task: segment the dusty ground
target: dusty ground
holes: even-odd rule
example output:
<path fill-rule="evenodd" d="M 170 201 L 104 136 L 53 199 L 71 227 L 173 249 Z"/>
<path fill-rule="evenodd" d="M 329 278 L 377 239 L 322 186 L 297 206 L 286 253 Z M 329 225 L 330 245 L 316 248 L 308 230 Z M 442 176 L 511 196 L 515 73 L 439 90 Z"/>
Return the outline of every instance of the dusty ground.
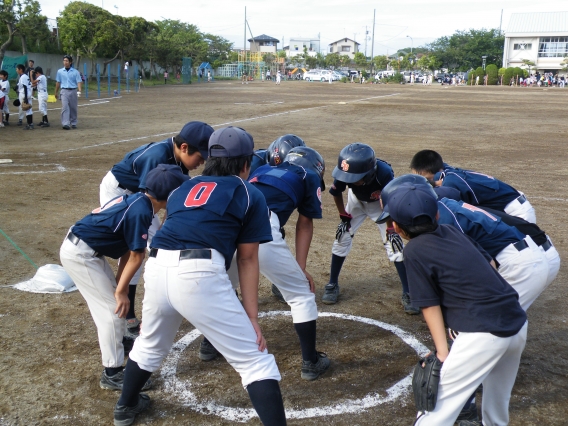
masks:
<path fill-rule="evenodd" d="M 458 88 L 306 83 L 300 82 L 274 84 L 255 82 L 248 85 L 221 81 L 210 84 L 150 88 L 105 103 L 80 107 L 79 130 L 63 131 L 59 125 L 59 110 L 50 111 L 52 128 L 25 132 L 13 125 L 0 131 L 0 158 L 13 158 L 13 164 L 0 165 L 0 227 L 37 264 L 58 263 L 58 250 L 67 228 L 98 205 L 99 183 L 110 167 L 136 146 L 173 135 L 189 120 L 202 120 L 214 125 L 234 123 L 253 134 L 257 147 L 265 147 L 280 134 L 296 133 L 324 155 L 327 162 L 327 185 L 339 151 L 347 143 L 359 141 L 372 145 L 379 157 L 391 162 L 397 175 L 406 173 L 413 153 L 426 147 L 438 150 L 449 163 L 490 173 L 524 190 L 537 210 L 538 224 L 550 234 L 564 261 L 557 279 L 529 310 L 529 337 L 510 404 L 511 425 L 566 425 L 568 330 L 566 322 L 568 229 L 566 225 L 567 189 L 566 147 L 568 124 L 564 116 L 568 92 L 560 89 Z M 62 295 L 38 295 L 0 288 L 0 425 L 110 425 L 117 393 L 100 390 L 98 383 L 101 367 L 95 328 L 85 303 L 78 292 Z M 391 333 L 371 325 L 335 318 L 321 318 L 318 324 L 318 347 L 332 358 L 332 370 L 313 384 L 299 380 L 299 349 L 290 318 L 261 319 L 261 324 L 284 377 L 281 383 L 287 409 L 318 408 L 384 391 L 412 371 L 416 356 L 412 349 Z M 341 275 L 342 292 L 340 303 L 329 307 L 318 302 L 328 277 L 330 251 L 338 218 L 330 195 L 324 197 L 324 219 L 317 222 L 309 260 L 309 270 L 318 284 L 317 300 L 321 311 L 357 315 L 397 325 L 431 347 L 428 330 L 421 316 L 405 316 L 399 302 L 401 288 L 394 268 L 388 262 L 373 223 L 367 222 L 359 234 Z M 197 361 L 194 342 L 183 352 L 178 365 L 178 378 L 190 381 L 198 400 L 236 407 L 251 407 L 246 394 L 239 385 L 239 377 L 222 359 L 208 364 Z M 412 396 L 406 395 L 396 401 L 356 413 L 289 421 L 293 425 L 410 425 L 414 414 Z M 154 408 L 139 418 L 138 424 L 168 425 L 179 424 L 225 425 L 231 422 L 184 407 L 180 400 L 164 390 L 164 381 L 156 374 L 156 390 L 151 391 Z M 0 235 L 0 285 L 13 284 L 33 276 L 35 269 Z M 273 298 L 265 281 L 260 291 L 260 311 L 287 309 Z M 193 328 L 185 322 L 179 332 L 180 338 Z M 143 285 L 137 298 L 137 313 L 141 310 Z M 292 236 L 294 220 L 286 227 Z"/>

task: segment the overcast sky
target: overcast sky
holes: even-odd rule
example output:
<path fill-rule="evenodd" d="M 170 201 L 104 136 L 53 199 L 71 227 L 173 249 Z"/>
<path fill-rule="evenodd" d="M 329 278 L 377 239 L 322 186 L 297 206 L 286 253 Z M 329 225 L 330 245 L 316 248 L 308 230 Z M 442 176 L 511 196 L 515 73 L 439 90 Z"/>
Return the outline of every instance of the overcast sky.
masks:
<path fill-rule="evenodd" d="M 327 45 L 344 37 L 354 39 L 361 44 L 360 51 L 365 50 L 365 32 L 368 31 L 367 56 L 371 56 L 371 40 L 373 20 L 373 10 L 376 9 L 375 43 L 374 54 L 391 54 L 401 48 L 424 45 L 444 35 L 451 35 L 457 30 L 499 28 L 502 8 L 503 12 L 502 29 L 506 30 L 511 14 L 544 11 L 568 11 L 568 0 L 562 0 L 546 3 L 545 10 L 540 10 L 539 1 L 531 0 L 432 0 L 390 0 L 386 1 L 356 0 L 291 0 L 277 1 L 255 0 L 153 0 L 102 0 L 89 2 L 124 16 L 140 16 L 150 21 L 165 19 L 175 19 L 197 25 L 200 30 L 222 36 L 234 43 L 235 47 L 242 48 L 244 36 L 244 14 L 246 5 L 248 22 L 254 36 L 265 34 L 284 41 L 287 46 L 291 37 L 320 38 L 323 53 L 328 53 Z M 49 18 L 56 18 L 69 0 L 39 0 L 44 14 Z M 246 39 L 251 38 L 247 29 Z"/>

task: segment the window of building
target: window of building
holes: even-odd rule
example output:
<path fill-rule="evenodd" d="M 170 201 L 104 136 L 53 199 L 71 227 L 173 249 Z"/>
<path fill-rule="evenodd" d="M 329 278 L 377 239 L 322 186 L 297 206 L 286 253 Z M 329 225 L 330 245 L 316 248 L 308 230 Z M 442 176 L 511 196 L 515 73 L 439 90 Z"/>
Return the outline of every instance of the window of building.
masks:
<path fill-rule="evenodd" d="M 531 50 L 532 48 L 532 43 L 518 43 L 514 44 L 514 50 Z"/>
<path fill-rule="evenodd" d="M 298 50 L 298 45 L 294 45 L 294 50 L 298 51 L 299 49 Z"/>
<path fill-rule="evenodd" d="M 333 53 L 333 46 L 331 46 L 330 49 L 330 53 Z"/>
<path fill-rule="evenodd" d="M 341 51 L 344 52 L 350 52 L 351 46 L 341 46 Z"/>
<path fill-rule="evenodd" d="M 545 37 L 540 39 L 538 57 L 564 57 L 568 56 L 568 37 Z"/>

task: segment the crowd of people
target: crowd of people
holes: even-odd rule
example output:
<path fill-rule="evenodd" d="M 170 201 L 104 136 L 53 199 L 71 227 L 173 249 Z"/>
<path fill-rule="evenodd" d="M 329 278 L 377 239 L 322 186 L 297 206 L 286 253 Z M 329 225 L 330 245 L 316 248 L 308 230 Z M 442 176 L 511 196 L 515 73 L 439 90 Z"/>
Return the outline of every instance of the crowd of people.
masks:
<path fill-rule="evenodd" d="M 199 346 L 199 359 L 207 362 L 222 355 L 239 374 L 263 425 L 286 425 L 286 417 L 279 385 L 280 371 L 257 321 L 259 273 L 271 282 L 273 295 L 290 306 L 292 322 L 299 341 L 299 372 L 302 379 L 312 381 L 325 374 L 332 365 L 331 357 L 316 348 L 318 309 L 315 296 L 316 284 L 308 269 L 308 255 L 314 234 L 314 221 L 323 217 L 322 199 L 325 186 L 325 160 L 296 134 L 281 135 L 265 149 L 255 149 L 252 135 L 238 127 L 225 127 L 215 131 L 206 123 L 191 121 L 173 138 L 141 146 L 130 152 L 107 173 L 100 186 L 100 202 L 94 210 L 70 228 L 61 247 L 61 262 L 85 299 L 97 327 L 103 367 L 100 388 L 122 391 L 114 410 L 114 425 L 132 425 L 137 415 L 149 407 L 151 397 L 141 392 L 154 386 L 150 378 L 170 350 L 183 317 L 205 335 Z M 330 189 L 339 219 L 332 247 L 329 278 L 321 299 L 327 305 L 340 302 L 340 273 L 360 227 L 367 217 L 377 224 L 379 244 L 395 267 L 401 284 L 401 303 L 405 313 L 415 315 L 422 312 L 430 330 L 439 361 L 443 363 L 438 402 L 431 412 L 419 413 L 418 426 L 458 423 L 462 426 L 480 425 L 475 400 L 477 386 L 483 384 L 482 416 L 486 424 L 508 424 L 508 404 L 526 339 L 528 308 L 557 276 L 561 260 L 549 236 L 536 225 L 536 213 L 526 195 L 504 182 L 486 174 L 449 166 L 435 150 L 418 151 L 409 163 L 412 173 L 395 178 L 393 168 L 367 144 L 352 142 L 339 151 Z M 143 267 L 145 292 L 140 320 L 135 312 L 136 283 Z M 294 211 L 298 213 L 295 225 L 295 256 L 289 249 L 284 228 Z M 119 259 L 117 273 L 113 272 L 105 257 Z M 204 163 L 202 175 L 191 178 L 187 174 Z M 156 214 L 165 208 L 165 220 L 161 223 Z"/>

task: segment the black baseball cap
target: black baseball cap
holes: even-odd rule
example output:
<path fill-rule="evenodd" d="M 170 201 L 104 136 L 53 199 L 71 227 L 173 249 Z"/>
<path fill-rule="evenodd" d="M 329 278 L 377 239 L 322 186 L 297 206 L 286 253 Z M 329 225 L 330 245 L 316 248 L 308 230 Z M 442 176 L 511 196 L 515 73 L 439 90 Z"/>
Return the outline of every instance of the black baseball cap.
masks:
<path fill-rule="evenodd" d="M 438 210 L 437 199 L 433 193 L 430 185 L 406 183 L 400 186 L 391 194 L 389 199 L 388 208 L 391 218 L 397 223 L 406 226 L 414 226 L 427 223 L 435 223 Z"/>
<path fill-rule="evenodd" d="M 185 142 L 198 150 L 205 160 L 208 156 L 208 142 L 210 137 L 214 131 L 212 127 L 204 122 L 196 121 L 191 121 L 184 125 L 177 137 L 182 139 Z"/>
<path fill-rule="evenodd" d="M 231 158 L 249 156 L 254 153 L 254 142 L 252 136 L 242 128 L 230 126 L 216 130 L 211 136 L 209 140 L 209 156 L 214 157 L 226 157 Z M 213 148 L 213 146 L 221 146 L 219 147 Z"/>
<path fill-rule="evenodd" d="M 176 165 L 166 164 L 159 164 L 156 168 L 152 169 L 147 175 L 145 184 L 147 193 L 159 201 L 167 200 L 170 193 L 184 182 L 189 180 L 189 176 L 183 173 L 180 167 Z"/>

